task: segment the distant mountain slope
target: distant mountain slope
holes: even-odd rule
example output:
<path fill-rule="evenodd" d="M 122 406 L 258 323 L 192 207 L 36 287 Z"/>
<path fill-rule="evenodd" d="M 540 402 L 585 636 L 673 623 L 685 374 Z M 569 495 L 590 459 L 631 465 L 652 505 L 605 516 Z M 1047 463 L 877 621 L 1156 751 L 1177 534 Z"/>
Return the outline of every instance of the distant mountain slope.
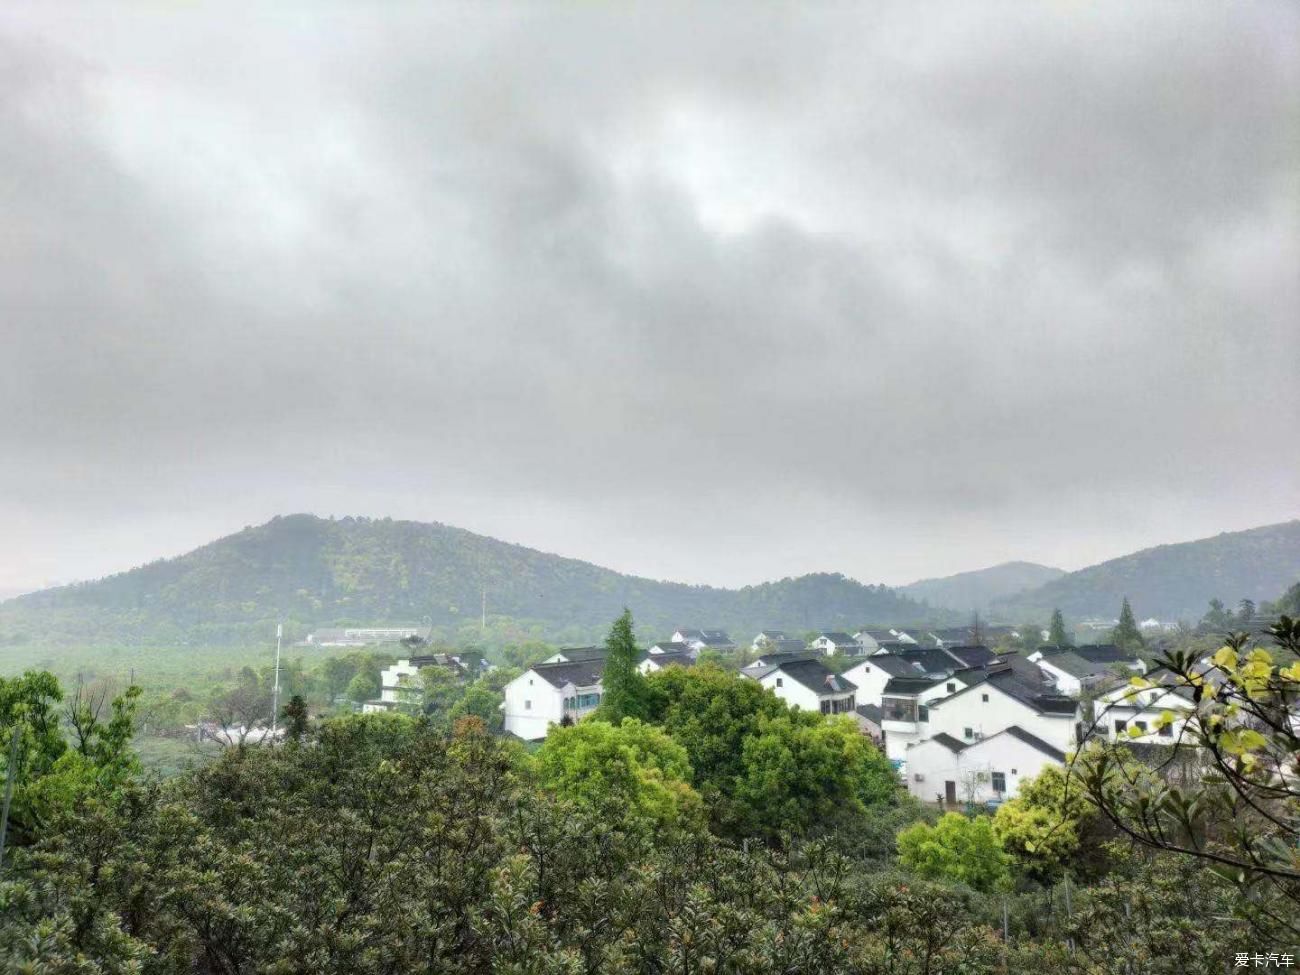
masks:
<path fill-rule="evenodd" d="M 1242 597 L 1259 601 L 1273 599 L 1300 578 L 1300 521 L 1292 521 L 1183 543 L 1158 546 L 1070 573 L 1028 592 L 995 600 L 992 608 L 1001 618 L 1020 619 L 1028 613 L 1042 614 L 1057 606 L 1074 618 L 1089 616 L 1115 617 L 1126 594 L 1139 618 L 1153 616 L 1163 619 L 1183 619 L 1194 622 L 1203 614 L 1210 599 L 1218 597 L 1233 607 Z"/>
<path fill-rule="evenodd" d="M 814 575 L 732 590 L 657 581 L 625 575 L 574 559 L 552 555 L 439 524 L 350 518 L 329 520 L 295 514 L 228 536 L 177 558 L 157 562 L 98 581 L 33 593 L 0 605 L 0 642 L 29 641 L 58 642 L 181 641 L 221 643 L 263 638 L 276 619 L 294 620 L 297 635 L 313 624 L 419 622 L 427 618 L 446 632 L 478 620 L 484 588 L 489 616 L 531 622 L 530 632 L 554 638 L 602 631 L 625 605 L 633 609 L 641 631 L 666 635 L 676 625 L 727 627 L 739 639 L 767 626 L 794 629 L 930 620 L 942 617 L 885 587 L 864 585 L 837 574 Z"/>
<path fill-rule="evenodd" d="M 1015 594 L 1041 585 L 1066 574 L 1061 569 L 1023 561 L 1012 561 L 986 568 L 959 573 L 951 576 L 921 580 L 898 588 L 900 593 L 934 606 L 963 611 L 986 609 L 994 599 Z"/>

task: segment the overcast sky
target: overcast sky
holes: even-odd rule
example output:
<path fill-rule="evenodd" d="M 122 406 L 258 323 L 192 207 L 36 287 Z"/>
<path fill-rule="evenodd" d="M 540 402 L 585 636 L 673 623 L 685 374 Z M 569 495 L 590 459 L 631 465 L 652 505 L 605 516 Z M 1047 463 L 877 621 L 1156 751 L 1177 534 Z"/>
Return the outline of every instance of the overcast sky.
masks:
<path fill-rule="evenodd" d="M 1300 6 L 1277 3 L 961 3 L 653 7 L 445 4 L 423 9 L 221 4 L 4 4 L 0 30 L 0 590 L 101 575 L 294 511 L 433 519 L 647 576 L 733 585 L 823 569 L 894 584 L 1022 557 L 1073 568 L 1141 548 L 1300 516 Z"/>

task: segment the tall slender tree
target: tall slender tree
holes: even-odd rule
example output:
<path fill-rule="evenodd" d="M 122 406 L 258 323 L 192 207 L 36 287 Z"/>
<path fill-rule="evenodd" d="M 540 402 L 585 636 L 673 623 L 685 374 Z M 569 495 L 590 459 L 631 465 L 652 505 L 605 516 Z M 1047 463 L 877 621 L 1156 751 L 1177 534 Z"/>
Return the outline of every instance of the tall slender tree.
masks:
<path fill-rule="evenodd" d="M 1145 646 L 1145 641 L 1137 624 L 1127 596 L 1123 600 L 1118 623 L 1111 633 L 1111 642 L 1122 648 L 1132 650 Z"/>
<path fill-rule="evenodd" d="M 1052 614 L 1049 629 L 1049 643 L 1056 646 L 1063 647 L 1071 645 L 1072 641 L 1067 631 L 1062 612 L 1059 608 L 1055 608 Z"/>
<path fill-rule="evenodd" d="M 605 644 L 607 654 L 602 679 L 603 693 L 601 717 L 617 725 L 624 717 L 647 718 L 649 692 L 645 678 L 637 669 L 639 651 L 636 645 L 631 611 L 626 609 L 612 626 Z"/>

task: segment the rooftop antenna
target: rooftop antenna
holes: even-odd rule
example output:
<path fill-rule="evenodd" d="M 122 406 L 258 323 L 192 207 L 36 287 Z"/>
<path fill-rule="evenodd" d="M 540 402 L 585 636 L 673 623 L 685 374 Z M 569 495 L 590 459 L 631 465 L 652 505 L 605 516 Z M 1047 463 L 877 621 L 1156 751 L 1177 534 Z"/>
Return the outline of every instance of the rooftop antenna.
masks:
<path fill-rule="evenodd" d="M 278 712 L 278 704 L 280 685 L 280 661 L 283 624 L 278 622 L 276 632 L 276 647 L 272 710 L 271 739 L 274 744 L 277 732 Z"/>

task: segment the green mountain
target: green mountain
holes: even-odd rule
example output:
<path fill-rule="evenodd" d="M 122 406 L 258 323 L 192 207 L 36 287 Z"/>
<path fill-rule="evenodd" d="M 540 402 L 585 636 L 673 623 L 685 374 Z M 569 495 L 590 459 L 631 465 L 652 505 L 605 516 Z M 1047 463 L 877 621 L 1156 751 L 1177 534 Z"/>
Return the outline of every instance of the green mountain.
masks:
<path fill-rule="evenodd" d="M 982 569 L 963 572 L 949 576 L 922 580 L 898 588 L 900 593 L 935 606 L 961 611 L 986 610 L 993 600 L 1028 590 L 1065 575 L 1064 570 L 1025 561 L 1012 561 Z"/>
<path fill-rule="evenodd" d="M 277 620 L 287 620 L 294 639 L 321 625 L 431 622 L 436 635 L 446 638 L 476 634 L 485 590 L 490 632 L 500 638 L 590 639 L 604 632 L 625 605 L 633 610 L 642 636 L 667 636 L 675 626 L 727 628 L 738 641 L 766 627 L 839 629 L 877 623 L 942 622 L 946 614 L 932 611 L 886 587 L 865 585 L 838 574 L 817 574 L 733 590 L 639 578 L 439 524 L 359 518 L 329 519 L 295 514 L 225 537 L 177 558 L 155 562 L 102 580 L 31 593 L 0 605 L 0 643 L 94 644 L 123 642 L 224 644 L 265 640 Z"/>
<path fill-rule="evenodd" d="M 1043 618 L 1055 606 L 1074 619 L 1091 616 L 1114 618 L 1123 599 L 1127 594 L 1138 618 L 1153 616 L 1165 620 L 1183 619 L 1193 623 L 1203 615 L 1211 598 L 1220 598 L 1231 607 L 1244 597 L 1260 602 L 1275 598 L 1300 578 L 1300 519 L 1194 541 L 1150 548 L 1065 575 L 1027 592 L 994 600 L 991 610 L 1004 619 L 1022 619 L 1035 614 Z"/>

